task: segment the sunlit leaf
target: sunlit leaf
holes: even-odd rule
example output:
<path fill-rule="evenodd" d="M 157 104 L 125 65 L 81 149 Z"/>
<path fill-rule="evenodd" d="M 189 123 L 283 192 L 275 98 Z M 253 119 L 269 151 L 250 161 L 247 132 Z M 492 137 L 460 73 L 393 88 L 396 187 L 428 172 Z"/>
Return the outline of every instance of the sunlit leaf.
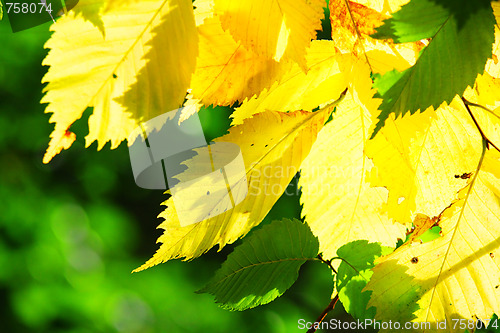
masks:
<path fill-rule="evenodd" d="M 337 250 L 338 257 L 342 259 L 337 271 L 336 286 L 340 299 L 346 311 L 357 319 L 369 319 L 374 317 L 375 313 L 375 308 L 366 308 L 371 294 L 369 291 L 361 292 L 368 282 L 373 274 L 371 270 L 374 266 L 374 261 L 381 256 L 392 252 L 394 248 L 386 247 L 382 247 L 377 243 L 370 243 L 364 240 L 349 242 Z"/>
<path fill-rule="evenodd" d="M 479 135 L 461 100 L 456 99 L 449 106 L 443 105 L 438 112 L 430 109 L 423 113 L 396 119 L 391 117 L 377 137 L 369 142 L 366 151 L 368 156 L 372 158 L 376 168 L 372 172 L 369 178 L 370 183 L 375 186 L 386 186 L 389 190 L 389 198 L 385 209 L 392 218 L 402 223 L 411 223 L 415 213 L 422 213 L 432 218 L 437 216 L 456 199 L 458 191 L 465 186 L 467 180 L 455 176 L 474 171 L 481 147 L 478 143 Z"/>
<path fill-rule="evenodd" d="M 159 216 L 166 219 L 159 227 L 165 230 L 163 235 L 157 240 L 163 244 L 152 258 L 137 270 L 141 270 L 166 261 L 177 258 L 183 258 L 190 259 L 201 255 L 217 244 L 221 248 L 243 236 L 253 227 L 259 224 L 285 190 L 288 184 L 299 168 L 332 110 L 334 106 L 328 106 L 314 113 L 302 111 L 287 113 L 269 111 L 256 115 L 252 118 L 248 119 L 241 125 L 232 127 L 228 134 L 215 140 L 217 142 L 230 142 L 238 144 L 241 150 L 245 164 L 248 187 L 248 193 L 245 199 L 233 209 L 198 223 L 181 227 L 171 198 L 164 203 L 168 208 Z"/>
<path fill-rule="evenodd" d="M 306 56 L 308 73 L 304 73 L 298 65 L 294 65 L 283 77 L 270 88 L 265 90 L 258 96 L 244 101 L 241 107 L 237 108 L 231 116 L 233 119 L 233 124 L 240 124 L 245 119 L 253 115 L 267 110 L 280 111 L 284 112 L 298 109 L 311 111 L 315 108 L 338 98 L 341 93 L 346 87 L 345 77 L 341 72 L 341 67 L 338 61 L 343 61 L 335 50 L 335 46 L 332 41 L 323 40 L 319 41 L 313 41 L 309 50 Z"/>
<path fill-rule="evenodd" d="M 214 294 L 217 303 L 221 303 L 221 307 L 232 310 L 244 310 L 268 303 L 280 296 L 294 283 L 298 276 L 299 269 L 306 261 L 314 259 L 318 253 L 318 240 L 311 232 L 307 225 L 296 219 L 290 220 L 284 219 L 280 221 L 275 221 L 245 238 L 242 244 L 231 253 L 211 280 L 200 292 Z"/>
<path fill-rule="evenodd" d="M 415 62 L 419 51 L 423 46 L 421 42 L 401 44 L 395 44 L 387 40 L 379 40 L 373 39 L 370 35 L 375 32 L 375 27 L 381 25 L 384 19 L 390 17 L 390 14 L 397 10 L 409 0 L 386 1 L 381 0 L 345 1 L 347 0 L 331 0 L 329 4 L 332 29 L 332 38 L 336 48 L 342 53 L 350 53 L 363 60 L 368 62 L 373 73 L 384 73 L 390 70 L 396 69 L 401 71 L 406 69 Z"/>
<path fill-rule="evenodd" d="M 41 103 L 48 103 L 46 111 L 52 113 L 50 121 L 56 123 L 44 161 L 46 163 L 63 148 L 70 146 L 63 139 L 72 124 L 81 117 L 86 108 L 95 107 L 89 122 L 89 134 L 86 138 L 86 146 L 97 140 L 99 150 L 110 140 L 112 149 L 117 147 L 139 123 L 182 105 L 194 69 L 197 52 L 197 37 L 191 1 L 183 0 L 146 0 L 117 6 L 102 14 L 95 13 L 104 22 L 105 30 L 104 34 L 90 22 L 72 10 L 51 27 L 54 33 L 45 46 L 50 50 L 43 64 L 51 67 L 42 80 L 48 83 Z M 102 0 L 82 0 L 78 5 L 79 9 L 102 5 Z"/>
<path fill-rule="evenodd" d="M 417 185 L 407 186 L 407 193 L 417 192 L 414 211 L 438 218 L 434 220 L 441 228 L 441 237 L 425 243 L 409 241 L 390 255 L 381 259 L 367 288 L 373 291 L 370 305 L 377 307 L 377 319 L 391 318 L 398 321 L 436 322 L 446 320 L 451 332 L 460 331 L 459 326 L 453 326 L 452 319 L 463 318 L 487 319 L 499 312 L 500 298 L 498 289 L 500 274 L 497 252 L 500 245 L 500 229 L 497 224 L 500 219 L 500 154 L 491 142 L 498 142 L 500 135 L 500 119 L 483 108 L 470 106 L 470 113 L 461 100 L 456 99 L 448 106 L 441 106 L 431 118 L 429 127 L 411 140 L 406 149 L 406 153 L 392 153 L 406 160 L 408 166 L 414 165 L 414 170 L 419 174 L 415 179 Z M 404 133 L 403 118 L 392 122 L 399 133 Z M 387 182 L 389 193 L 398 191 L 394 183 Z M 486 144 L 477 125 L 490 142 Z M 388 140 L 394 143 L 399 141 L 399 135 Z M 406 182 L 414 177 L 407 173 Z M 389 129 L 386 125 L 380 134 Z M 441 214 L 435 214 L 441 208 Z"/>
<path fill-rule="evenodd" d="M 214 104 L 221 105 L 231 105 L 237 101 L 241 101 L 254 95 L 271 86 L 291 65 L 287 63 L 279 63 L 275 60 L 266 58 L 246 48 L 239 42 L 235 41 L 231 34 L 223 30 L 218 17 L 204 17 L 203 22 L 198 28 L 200 38 L 199 53 L 196 69 L 191 82 L 192 93 L 195 98 L 199 99 L 206 105 Z M 205 16 L 205 11 L 199 14 Z"/>
<path fill-rule="evenodd" d="M 369 69 L 365 66 L 355 66 L 349 80 L 353 80 L 346 98 L 337 108 L 332 119 L 319 134 L 318 138 L 309 155 L 302 164 L 299 184 L 302 188 L 301 201 L 303 205 L 302 215 L 320 241 L 320 250 L 326 258 L 334 257 L 341 246 L 354 240 L 364 239 L 375 242 L 379 242 L 387 246 L 394 246 L 398 238 L 404 239 L 405 227 L 400 224 L 394 224 L 381 209 L 387 198 L 387 188 L 373 187 L 367 182 L 367 175 L 374 165 L 364 152 L 368 137 L 372 116 L 370 111 L 377 110 L 379 101 L 372 99 L 374 93 L 371 89 L 371 81 L 367 73 Z"/>
<path fill-rule="evenodd" d="M 431 39 L 429 44 L 422 52 L 415 65 L 403 72 L 393 71 L 377 77 L 373 86 L 378 90 L 378 97 L 383 98 L 379 120 L 372 135 L 373 138 L 382 127 L 391 113 L 398 117 L 404 115 L 408 112 L 412 114 L 419 110 L 423 111 L 432 105 L 435 109 L 444 101 L 449 103 L 458 94 L 462 94 L 468 85 L 472 86 L 478 74 L 483 72 L 487 59 L 491 57 L 491 46 L 494 41 L 494 27 L 495 21 L 491 6 L 489 1 L 421 0 L 414 0 L 404 6 L 382 25 L 372 37 L 381 38 L 392 38 L 396 43 L 413 42 L 427 38 Z"/>
<path fill-rule="evenodd" d="M 278 0 L 274 1 L 262 0 L 246 1 L 214 0 L 216 13 L 220 16 L 223 28 L 231 33 L 236 41 L 240 41 L 244 47 L 267 59 L 273 59 L 279 62 L 282 57 L 293 59 L 305 70 L 305 59 L 306 49 L 309 45 L 311 40 L 316 36 L 316 30 L 321 30 L 321 19 L 323 15 L 322 7 L 326 5 L 325 0 Z"/>

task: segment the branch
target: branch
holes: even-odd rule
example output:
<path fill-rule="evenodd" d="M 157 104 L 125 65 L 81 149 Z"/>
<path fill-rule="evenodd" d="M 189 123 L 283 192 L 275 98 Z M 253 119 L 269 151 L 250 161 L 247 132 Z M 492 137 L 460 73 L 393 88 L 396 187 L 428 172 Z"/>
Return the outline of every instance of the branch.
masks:
<path fill-rule="evenodd" d="M 490 150 L 490 145 L 500 152 L 500 150 L 493 142 L 489 140 L 479 125 L 470 108 L 469 105 L 471 106 L 482 107 L 482 106 L 470 102 L 462 96 L 461 98 L 475 125 L 479 131 L 482 138 L 486 143 L 486 148 Z"/>
<path fill-rule="evenodd" d="M 320 255 L 322 254 L 318 254 L 317 258 L 323 262 L 324 263 L 328 265 L 329 267 L 333 272 L 333 273 L 337 274 L 337 272 L 334 268 L 331 263 L 331 260 L 326 260 Z"/>
<path fill-rule="evenodd" d="M 316 332 L 320 325 L 320 324 L 329 312 L 334 309 L 336 304 L 339 299 L 339 298 L 338 294 L 337 294 L 319 316 L 316 320 L 312 327 L 306 332 L 308 333 L 312 333 Z"/>

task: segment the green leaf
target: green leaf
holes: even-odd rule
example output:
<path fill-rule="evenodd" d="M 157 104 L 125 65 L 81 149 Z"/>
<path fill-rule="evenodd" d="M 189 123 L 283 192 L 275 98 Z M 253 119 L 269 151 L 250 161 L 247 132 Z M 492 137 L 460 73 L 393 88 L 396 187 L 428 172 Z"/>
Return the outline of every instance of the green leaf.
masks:
<path fill-rule="evenodd" d="M 242 244 L 234 249 L 209 283 L 196 293 L 209 293 L 214 295 L 217 303 L 222 303 L 221 307 L 232 310 L 244 310 L 268 303 L 280 296 L 294 283 L 298 276 L 299 268 L 308 260 L 312 260 L 317 256 L 319 249 L 319 244 L 317 239 L 312 233 L 307 225 L 298 220 L 284 219 L 280 221 L 275 221 L 259 230 L 243 240 Z"/>
<path fill-rule="evenodd" d="M 414 66 L 402 72 L 394 70 L 376 78 L 373 86 L 379 91 L 376 96 L 383 99 L 380 109 L 379 120 L 372 135 L 372 139 L 383 126 L 390 114 L 394 113 L 396 117 L 405 115 L 408 111 L 412 114 L 419 110 L 423 111 L 431 106 L 436 108 L 444 102 L 448 103 L 458 94 L 462 95 L 468 85 L 472 86 L 478 74 L 483 72 L 487 59 L 492 56 L 492 45 L 494 41 L 494 32 L 495 18 L 489 1 L 483 0 L 474 1 L 464 0 L 412 0 L 383 24 L 372 37 L 380 39 L 391 38 L 397 43 L 412 42 L 431 37 L 429 45 L 424 49 Z"/>
<path fill-rule="evenodd" d="M 376 310 L 373 306 L 367 309 L 367 305 L 371 295 L 371 291 L 361 292 L 370 279 L 373 273 L 370 269 L 374 267 L 374 261 L 379 257 L 390 253 L 394 250 L 389 247 L 384 247 L 377 243 L 370 243 L 366 240 L 358 240 L 346 244 L 337 250 L 338 257 L 343 259 L 338 268 L 338 273 L 336 281 L 336 288 L 339 294 L 339 298 L 347 312 L 357 319 L 370 319 L 374 318 Z"/>

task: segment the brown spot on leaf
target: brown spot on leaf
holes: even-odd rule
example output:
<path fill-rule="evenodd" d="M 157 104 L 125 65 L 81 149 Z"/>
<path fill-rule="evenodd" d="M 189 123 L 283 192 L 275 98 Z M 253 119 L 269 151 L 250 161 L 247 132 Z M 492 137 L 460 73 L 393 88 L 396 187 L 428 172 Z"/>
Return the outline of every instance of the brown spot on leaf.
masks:
<path fill-rule="evenodd" d="M 414 227 L 411 229 L 410 233 L 412 233 L 409 242 L 413 242 L 417 241 L 424 232 L 432 228 L 433 227 L 438 225 L 440 218 L 439 216 L 438 216 L 431 218 L 424 214 L 417 213 L 414 219 L 413 224 Z"/>
<path fill-rule="evenodd" d="M 358 40 L 357 31 L 360 33 L 362 38 L 366 37 L 374 33 L 376 27 L 382 24 L 383 20 L 387 18 L 387 15 L 381 13 L 371 8 L 353 1 L 337 0 L 330 0 L 330 18 L 332 30 L 332 37 L 338 49 L 342 51 L 353 51 Z"/>
<path fill-rule="evenodd" d="M 490 257 L 493 258 L 494 258 L 494 254 L 493 253 L 489 253 Z"/>
<path fill-rule="evenodd" d="M 462 175 L 458 175 L 458 174 L 454 176 L 454 177 L 458 179 L 458 178 L 465 179 L 469 179 L 471 177 L 472 173 L 472 172 L 468 173 L 463 173 Z"/>
<path fill-rule="evenodd" d="M 411 263 L 413 264 L 417 264 L 418 262 L 418 257 L 414 257 L 411 259 Z"/>
<path fill-rule="evenodd" d="M 493 54 L 491 59 L 492 59 L 495 64 L 498 64 L 498 59 L 497 55 Z"/>

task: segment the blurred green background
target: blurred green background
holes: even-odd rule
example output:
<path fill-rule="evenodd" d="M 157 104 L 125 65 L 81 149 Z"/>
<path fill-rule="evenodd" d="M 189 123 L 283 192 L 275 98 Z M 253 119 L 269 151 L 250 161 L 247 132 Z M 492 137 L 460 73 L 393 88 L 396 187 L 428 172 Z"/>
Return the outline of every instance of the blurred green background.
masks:
<path fill-rule="evenodd" d="M 53 127 L 39 102 L 42 96 L 41 79 L 48 68 L 40 65 L 47 51 L 42 47 L 50 35 L 48 24 L 13 34 L 5 17 L 0 23 L 0 325 L 0 332 L 299 332 L 298 320 L 314 321 L 329 302 L 333 284 L 330 269 L 319 263 L 308 263 L 302 268 L 297 283 L 283 296 L 270 304 L 243 312 L 231 312 L 218 308 L 211 295 L 193 293 L 206 283 L 232 250 L 233 246 L 227 246 L 220 252 L 214 250 L 191 262 L 172 261 L 136 274 L 130 272 L 152 256 L 157 249 L 156 239 L 162 233 L 155 228 L 161 221 L 155 217 L 162 211 L 160 204 L 166 197 L 162 192 L 142 189 L 134 184 L 126 143 L 113 151 L 107 146 L 98 153 L 95 144 L 84 150 L 84 137 L 88 134 L 87 121 L 90 110 L 71 128 L 77 135 L 77 140 L 70 149 L 55 157 L 48 166 L 41 163 Z M 221 135 L 228 127 L 230 109 L 203 109 L 200 116 L 208 140 Z M 282 217 L 300 217 L 299 196 L 282 197 L 263 223 Z M 344 316 L 339 302 L 330 316 Z"/>

